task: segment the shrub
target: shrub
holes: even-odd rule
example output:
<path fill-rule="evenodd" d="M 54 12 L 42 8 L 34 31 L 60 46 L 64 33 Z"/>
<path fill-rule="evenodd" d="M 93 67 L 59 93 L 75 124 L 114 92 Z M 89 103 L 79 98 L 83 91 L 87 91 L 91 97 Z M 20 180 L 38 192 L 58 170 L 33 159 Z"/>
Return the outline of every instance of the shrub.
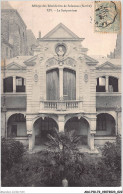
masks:
<path fill-rule="evenodd" d="M 116 143 L 113 143 L 107 142 L 104 146 L 102 150 L 102 157 L 101 162 L 99 162 L 97 170 L 101 185 L 99 186 L 122 186 L 120 185 L 121 183 L 121 136 L 118 135 L 116 139 Z"/>
<path fill-rule="evenodd" d="M 102 153 L 102 157 L 97 157 L 93 155 L 87 154 L 83 154 L 76 152 L 70 152 L 69 148 L 59 151 L 42 151 L 38 153 L 32 154 L 28 154 L 24 155 L 21 161 L 14 164 L 10 170 L 6 174 L 2 182 L 2 186 L 11 186 L 15 187 L 22 186 L 33 186 L 37 187 L 50 186 L 58 187 L 61 186 L 63 178 L 66 177 L 68 181 L 69 186 L 80 187 L 89 187 L 87 186 L 93 187 L 120 186 L 121 178 L 121 138 L 122 137 L 118 136 L 116 142 L 117 143 L 111 143 L 107 142 L 104 147 Z"/>
<path fill-rule="evenodd" d="M 119 136 L 117 136 L 116 141 L 116 143 L 113 143 L 107 142 L 104 147 L 102 153 L 103 159 L 102 157 L 103 162 L 108 166 L 106 167 L 109 167 L 113 169 L 115 170 L 113 171 L 119 172 L 117 173 L 121 172 L 121 137 Z"/>
<path fill-rule="evenodd" d="M 3 178 L 2 182 L 2 186 L 11 187 L 15 187 L 38 186 L 45 186 L 43 181 L 44 177 L 43 178 L 42 174 L 45 164 L 47 156 L 47 153 L 42 151 L 42 152 L 37 153 L 33 154 L 30 154 L 26 153 L 23 157 L 21 161 L 22 162 L 16 163 L 14 164 L 11 169 L 7 172 L 5 177 Z"/>
<path fill-rule="evenodd" d="M 3 177 L 4 176 L 6 171 L 8 171 L 13 165 L 15 163 L 19 162 L 22 158 L 24 152 L 24 148 L 23 144 L 18 141 L 16 141 L 12 139 L 8 140 L 4 138 L 2 138 L 1 143 L 1 170 L 2 168 L 1 172 Z"/>

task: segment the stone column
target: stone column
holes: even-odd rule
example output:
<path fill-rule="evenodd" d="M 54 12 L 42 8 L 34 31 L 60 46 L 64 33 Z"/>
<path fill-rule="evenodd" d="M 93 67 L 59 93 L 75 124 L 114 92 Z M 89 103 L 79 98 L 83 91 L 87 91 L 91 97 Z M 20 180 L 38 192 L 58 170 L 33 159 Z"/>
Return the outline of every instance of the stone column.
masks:
<path fill-rule="evenodd" d="M 35 136 L 33 127 L 33 123 L 31 119 L 27 119 L 26 122 L 27 129 L 27 133 L 29 140 L 29 151 L 32 151 L 33 148 L 35 143 Z"/>
<path fill-rule="evenodd" d="M 16 93 L 16 76 L 13 76 L 13 93 Z"/>
<path fill-rule="evenodd" d="M 121 124 L 121 120 L 120 122 L 121 116 L 121 108 L 119 107 L 117 107 L 116 112 L 116 119 L 114 120 L 116 120 L 115 133 L 117 135 L 118 135 L 120 130 L 119 130 L 122 125 Z"/>
<path fill-rule="evenodd" d="M 88 141 L 90 149 L 93 150 L 94 150 L 94 134 L 92 133 L 90 133 L 88 137 Z"/>
<path fill-rule="evenodd" d="M 59 132 L 64 132 L 64 115 L 59 115 L 58 118 L 59 130 Z"/>
<path fill-rule="evenodd" d="M 90 122 L 90 131 L 88 133 L 88 144 L 91 150 L 94 150 L 94 134 L 96 134 L 96 118 L 92 118 Z"/>
<path fill-rule="evenodd" d="M 109 76 L 106 76 L 106 83 L 105 88 L 107 93 L 109 90 Z"/>
<path fill-rule="evenodd" d="M 63 99 L 63 68 L 59 68 L 59 95 L 60 99 Z"/>

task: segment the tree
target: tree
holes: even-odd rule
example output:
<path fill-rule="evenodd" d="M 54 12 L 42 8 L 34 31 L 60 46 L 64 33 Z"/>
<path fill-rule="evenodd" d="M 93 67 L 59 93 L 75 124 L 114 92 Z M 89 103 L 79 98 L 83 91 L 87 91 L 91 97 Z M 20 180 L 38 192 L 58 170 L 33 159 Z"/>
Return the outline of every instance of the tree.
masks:
<path fill-rule="evenodd" d="M 63 179 L 67 177 L 68 173 L 68 168 L 69 170 L 70 166 L 74 165 L 76 161 L 80 156 L 78 148 L 78 145 L 80 141 L 80 137 L 77 136 L 75 131 L 73 130 L 70 131 L 65 133 L 61 132 L 58 132 L 57 129 L 54 129 L 54 134 L 52 135 L 48 134 L 48 137 L 49 141 L 46 145 L 49 150 L 50 150 L 49 153 L 50 160 L 47 161 L 47 163 L 50 163 L 50 174 L 48 169 L 48 174 L 49 172 L 50 176 L 48 176 L 48 184 L 55 185 L 57 185 L 56 184 L 60 186 Z M 57 172 L 56 170 L 57 168 Z"/>

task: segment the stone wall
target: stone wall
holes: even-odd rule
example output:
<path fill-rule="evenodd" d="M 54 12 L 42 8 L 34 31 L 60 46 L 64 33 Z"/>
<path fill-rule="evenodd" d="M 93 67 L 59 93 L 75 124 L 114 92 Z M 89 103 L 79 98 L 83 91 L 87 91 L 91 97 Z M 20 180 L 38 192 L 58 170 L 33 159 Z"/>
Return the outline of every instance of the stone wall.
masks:
<path fill-rule="evenodd" d="M 2 17 L 1 26 L 1 33 L 4 39 L 9 43 L 13 45 L 13 57 L 20 55 L 28 55 L 27 44 L 26 26 L 23 21 L 22 19 L 16 10 L 12 9 L 3 9 L 5 10 L 1 10 L 1 19 Z"/>

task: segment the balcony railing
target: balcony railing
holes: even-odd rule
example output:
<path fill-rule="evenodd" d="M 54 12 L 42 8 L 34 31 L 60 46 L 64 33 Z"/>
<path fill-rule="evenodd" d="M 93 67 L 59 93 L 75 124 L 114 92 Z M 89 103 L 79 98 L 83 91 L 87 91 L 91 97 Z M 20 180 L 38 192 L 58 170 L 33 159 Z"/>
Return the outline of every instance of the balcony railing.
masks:
<path fill-rule="evenodd" d="M 78 100 L 73 100 L 67 101 L 69 100 L 65 101 L 53 101 L 49 100 L 47 101 L 41 101 L 40 105 L 40 109 L 43 110 L 54 110 L 61 111 L 74 110 L 78 110 L 80 109 L 81 111 L 82 107 L 82 101 Z"/>

